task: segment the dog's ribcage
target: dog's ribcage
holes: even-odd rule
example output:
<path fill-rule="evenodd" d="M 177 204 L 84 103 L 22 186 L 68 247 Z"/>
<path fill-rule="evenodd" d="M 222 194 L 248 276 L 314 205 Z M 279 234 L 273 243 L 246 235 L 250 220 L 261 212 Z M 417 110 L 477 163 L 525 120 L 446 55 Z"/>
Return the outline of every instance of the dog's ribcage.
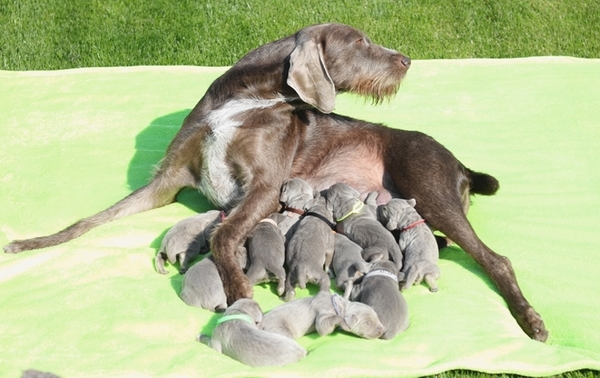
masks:
<path fill-rule="evenodd" d="M 276 99 L 237 99 L 229 101 L 219 108 L 211 111 L 207 118 L 207 122 L 211 131 L 203 142 L 203 163 L 199 188 L 212 203 L 222 208 L 229 208 L 235 205 L 243 196 L 243 189 L 232 173 L 232 168 L 227 161 L 227 150 L 239 127 L 243 126 L 244 113 L 252 110 L 268 108 L 285 101 L 284 97 Z"/>

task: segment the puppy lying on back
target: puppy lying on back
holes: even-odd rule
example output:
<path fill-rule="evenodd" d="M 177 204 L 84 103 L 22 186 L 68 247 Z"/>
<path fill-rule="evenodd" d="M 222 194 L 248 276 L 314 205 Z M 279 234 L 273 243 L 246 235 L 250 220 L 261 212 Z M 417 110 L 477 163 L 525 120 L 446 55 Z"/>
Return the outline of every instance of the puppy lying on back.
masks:
<path fill-rule="evenodd" d="M 371 271 L 361 279 L 360 283 L 355 283 L 350 295 L 350 300 L 364 303 L 370 306 L 374 309 L 385 329 L 381 339 L 391 339 L 408 328 L 409 324 L 408 306 L 398 287 L 398 281 L 396 265 L 389 261 L 380 260 L 373 263 Z"/>
<path fill-rule="evenodd" d="M 180 264 L 180 273 L 183 274 L 188 268 L 190 262 L 200 254 L 208 253 L 209 249 L 208 241 L 210 237 L 210 234 L 216 225 L 221 222 L 221 218 L 224 214 L 217 210 L 209 210 L 211 211 L 187 218 L 180 221 L 168 231 L 163 239 L 158 253 L 155 258 L 155 266 L 157 271 L 162 274 L 167 274 L 164 265 L 167 260 L 173 265 L 178 260 Z"/>
<path fill-rule="evenodd" d="M 332 230 L 332 213 L 323 197 L 318 197 L 313 200 L 302 219 L 290 230 L 292 234 L 287 244 L 286 259 L 288 270 L 286 278 L 284 301 L 294 300 L 296 283 L 302 289 L 306 288 L 306 282 L 318 284 L 321 291 L 329 291 L 331 282 L 325 270 L 329 265 L 333 256 L 334 244 L 334 234 Z"/>
<path fill-rule="evenodd" d="M 263 314 L 257 302 L 251 299 L 240 299 L 234 303 L 225 311 L 224 315 L 218 322 L 212 336 L 200 335 L 199 340 L 221 353 L 250 366 L 281 366 L 297 362 L 307 355 L 307 351 L 294 341 L 286 337 L 258 329 L 257 325 L 261 322 Z"/>
<path fill-rule="evenodd" d="M 346 236 L 339 233 L 335 233 L 335 238 L 334 253 L 331 267 L 335 277 L 335 284 L 338 289 L 344 291 L 344 298 L 348 299 L 352 288 L 351 282 L 369 272 L 370 266 L 362 257 L 362 248 L 357 244 L 352 241 Z"/>
<path fill-rule="evenodd" d="M 418 285 L 424 280 L 432 293 L 438 290 L 436 281 L 440 275 L 440 270 L 437 263 L 439 257 L 438 244 L 431 230 L 414 208 L 416 200 L 393 199 L 386 204 L 378 207 L 378 215 L 383 225 L 390 231 L 399 230 L 399 245 L 404 255 L 404 265 L 402 271 L 403 289 L 407 289 L 413 285 Z"/>
<path fill-rule="evenodd" d="M 215 312 L 221 312 L 227 308 L 227 300 L 222 281 L 217 270 L 212 252 L 204 257 L 201 261 L 192 266 L 183 277 L 182 286 L 180 297 L 187 305 L 201 308 Z M 236 255 L 241 268 L 245 268 L 247 261 L 247 257 L 246 248 L 239 246 Z"/>
<path fill-rule="evenodd" d="M 344 234 L 351 240 L 363 248 L 362 256 L 366 261 L 385 260 L 390 259 L 396 264 L 398 272 L 401 268 L 403 261 L 402 253 L 392 234 L 377 220 L 376 209 L 376 192 L 370 193 L 364 203 L 359 199 L 360 193 L 345 183 L 336 183 L 327 190 L 327 200 L 333 208 L 334 219 L 337 223 L 336 230 L 340 233 Z"/>
<path fill-rule="evenodd" d="M 285 256 L 285 239 L 284 235 L 279 228 L 275 220 L 280 214 L 272 214 L 271 216 L 260 221 L 251 232 L 248 238 L 248 247 L 249 267 L 246 274 L 251 285 L 264 282 L 270 282 L 276 280 L 278 283 L 277 291 L 279 296 L 283 295 L 286 276 L 284 268 Z"/>
<path fill-rule="evenodd" d="M 320 291 L 317 295 L 294 300 L 276 307 L 263 316 L 260 328 L 266 331 L 282 335 L 294 339 L 316 331 L 321 336 L 331 334 L 338 325 L 346 331 L 367 339 L 377 338 L 382 335 L 384 328 L 373 309 L 367 305 L 357 302 L 351 302 L 336 294 L 332 294 L 326 291 Z"/>

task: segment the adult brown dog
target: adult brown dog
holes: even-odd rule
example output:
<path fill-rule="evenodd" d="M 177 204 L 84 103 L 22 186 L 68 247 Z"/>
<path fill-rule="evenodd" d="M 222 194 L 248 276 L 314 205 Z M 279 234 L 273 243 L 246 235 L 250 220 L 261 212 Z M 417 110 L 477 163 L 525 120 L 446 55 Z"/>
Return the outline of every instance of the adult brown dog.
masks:
<path fill-rule="evenodd" d="M 444 147 L 425 134 L 394 129 L 333 114 L 336 92 L 349 91 L 372 98 L 375 103 L 396 93 L 400 82 L 410 65 L 410 59 L 396 52 L 374 44 L 360 31 L 341 24 L 325 24 L 306 27 L 295 34 L 252 50 L 211 85 L 204 96 L 188 116 L 172 142 L 152 181 L 104 211 L 84 219 L 53 235 L 13 242 L 3 249 L 12 253 L 60 244 L 79 236 L 92 228 L 120 217 L 166 205 L 174 201 L 178 192 L 185 186 L 199 188 L 218 208 L 230 210 L 230 214 L 212 236 L 211 245 L 229 302 L 252 295 L 252 288 L 236 261 L 235 252 L 256 223 L 277 209 L 281 183 L 289 177 L 301 177 L 317 189 L 325 189 L 337 182 L 344 182 L 364 193 L 379 191 L 378 203 L 384 203 L 393 197 L 416 198 L 418 211 L 434 228 L 443 232 L 478 262 L 500 290 L 516 320 L 530 337 L 544 341 L 547 335 L 542 319 L 522 295 L 509 260 L 495 253 L 478 238 L 466 218 L 470 194 L 494 194 L 499 184 L 493 177 L 467 169 Z"/>

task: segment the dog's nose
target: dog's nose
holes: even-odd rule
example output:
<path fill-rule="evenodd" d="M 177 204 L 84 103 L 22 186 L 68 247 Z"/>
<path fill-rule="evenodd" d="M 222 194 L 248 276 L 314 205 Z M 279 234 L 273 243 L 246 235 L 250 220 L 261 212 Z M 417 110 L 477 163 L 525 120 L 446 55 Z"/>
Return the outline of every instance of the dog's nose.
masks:
<path fill-rule="evenodd" d="M 404 56 L 401 60 L 401 62 L 405 67 L 409 67 L 411 65 L 411 61 L 410 57 L 408 57 Z"/>

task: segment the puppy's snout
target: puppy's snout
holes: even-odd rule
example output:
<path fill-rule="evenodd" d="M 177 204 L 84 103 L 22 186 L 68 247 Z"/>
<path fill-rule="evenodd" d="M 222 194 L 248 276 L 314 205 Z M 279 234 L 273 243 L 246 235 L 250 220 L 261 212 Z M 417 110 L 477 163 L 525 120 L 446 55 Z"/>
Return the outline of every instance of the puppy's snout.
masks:
<path fill-rule="evenodd" d="M 402 65 L 408 68 L 411 64 L 411 58 L 406 56 L 403 56 L 401 59 L 401 61 Z"/>

